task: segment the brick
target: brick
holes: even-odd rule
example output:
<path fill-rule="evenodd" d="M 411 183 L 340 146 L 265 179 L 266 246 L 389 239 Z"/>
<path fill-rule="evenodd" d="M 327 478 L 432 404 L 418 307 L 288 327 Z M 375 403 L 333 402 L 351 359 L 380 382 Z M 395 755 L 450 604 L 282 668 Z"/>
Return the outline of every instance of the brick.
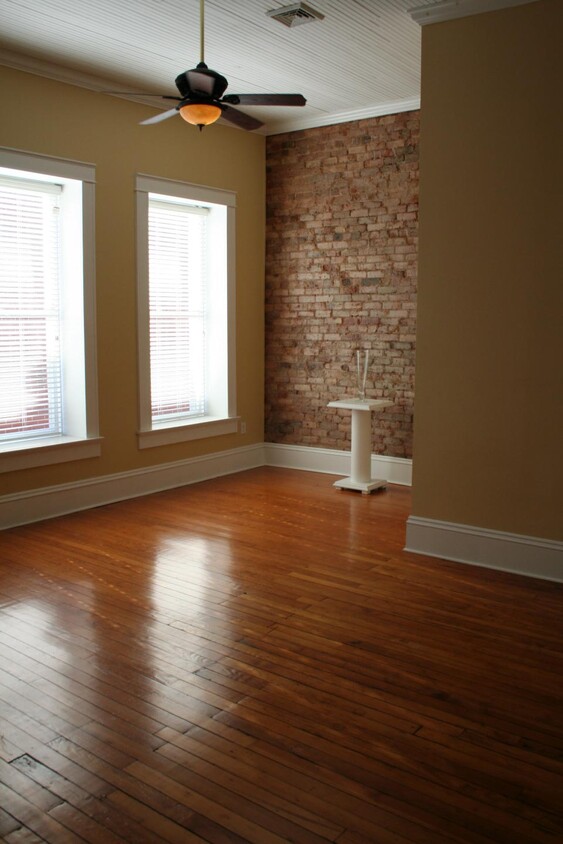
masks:
<path fill-rule="evenodd" d="M 412 441 L 416 315 L 419 112 L 411 112 L 269 137 L 267 143 L 266 332 L 266 440 L 339 449 L 350 445 L 350 416 L 346 413 L 336 417 L 326 406 L 330 400 L 355 393 L 355 348 L 371 348 L 374 358 L 368 374 L 368 395 L 392 398 L 394 407 L 373 416 L 373 451 L 392 456 L 411 457 Z"/>

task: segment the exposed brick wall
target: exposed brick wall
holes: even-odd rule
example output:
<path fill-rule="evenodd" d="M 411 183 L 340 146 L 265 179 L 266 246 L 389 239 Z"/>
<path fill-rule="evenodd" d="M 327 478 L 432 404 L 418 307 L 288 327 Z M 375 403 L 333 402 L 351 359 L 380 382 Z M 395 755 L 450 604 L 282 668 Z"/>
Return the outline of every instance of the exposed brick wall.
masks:
<path fill-rule="evenodd" d="M 356 394 L 356 348 L 369 349 L 374 357 L 367 378 L 367 397 L 392 399 L 395 406 L 373 415 L 372 451 L 376 453 L 401 457 L 412 457 L 417 248 L 419 115 L 417 111 L 268 137 L 267 145 L 266 362 L 266 441 L 341 449 L 350 447 L 350 413 L 327 408 L 327 402 Z"/>

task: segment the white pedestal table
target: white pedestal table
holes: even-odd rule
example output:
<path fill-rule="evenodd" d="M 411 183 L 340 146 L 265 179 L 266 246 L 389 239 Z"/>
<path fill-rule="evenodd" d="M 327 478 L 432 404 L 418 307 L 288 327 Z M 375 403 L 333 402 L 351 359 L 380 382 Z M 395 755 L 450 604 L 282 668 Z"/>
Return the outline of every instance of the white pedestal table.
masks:
<path fill-rule="evenodd" d="M 348 399 L 329 402 L 328 407 L 351 410 L 351 475 L 334 483 L 335 488 L 361 491 L 364 494 L 368 494 L 373 490 L 387 486 L 387 480 L 371 478 L 371 412 L 393 405 L 393 402 L 387 400 L 355 399 Z"/>

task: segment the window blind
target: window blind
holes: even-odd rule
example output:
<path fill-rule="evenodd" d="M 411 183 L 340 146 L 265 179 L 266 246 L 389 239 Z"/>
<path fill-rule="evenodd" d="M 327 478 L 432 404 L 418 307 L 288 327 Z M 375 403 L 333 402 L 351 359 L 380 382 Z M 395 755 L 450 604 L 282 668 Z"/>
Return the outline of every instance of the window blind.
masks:
<path fill-rule="evenodd" d="M 62 388 L 60 342 L 60 308 L 59 304 L 60 246 L 59 197 L 63 187 L 51 183 L 1 176 L 0 181 L 0 442 L 34 436 L 62 434 Z"/>
<path fill-rule="evenodd" d="M 201 207 L 149 197 L 149 328 L 150 340 L 151 404 L 153 421 L 164 421 L 204 415 L 206 411 L 205 345 L 205 327 L 207 272 L 208 209 Z"/>

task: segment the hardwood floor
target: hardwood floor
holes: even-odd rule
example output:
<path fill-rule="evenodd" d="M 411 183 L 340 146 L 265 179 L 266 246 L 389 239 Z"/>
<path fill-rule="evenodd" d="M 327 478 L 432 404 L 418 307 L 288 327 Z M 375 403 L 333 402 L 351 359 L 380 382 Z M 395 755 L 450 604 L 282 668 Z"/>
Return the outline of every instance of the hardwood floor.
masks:
<path fill-rule="evenodd" d="M 0 533 L 0 834 L 5 842 L 213 842 L 383 844 L 471 842 L 477 844 L 552 844 L 563 841 L 562 587 L 555 584 L 402 553 L 410 502 L 409 490 L 397 486 L 371 496 L 333 490 L 330 476 L 276 469 L 261 469 Z"/>

